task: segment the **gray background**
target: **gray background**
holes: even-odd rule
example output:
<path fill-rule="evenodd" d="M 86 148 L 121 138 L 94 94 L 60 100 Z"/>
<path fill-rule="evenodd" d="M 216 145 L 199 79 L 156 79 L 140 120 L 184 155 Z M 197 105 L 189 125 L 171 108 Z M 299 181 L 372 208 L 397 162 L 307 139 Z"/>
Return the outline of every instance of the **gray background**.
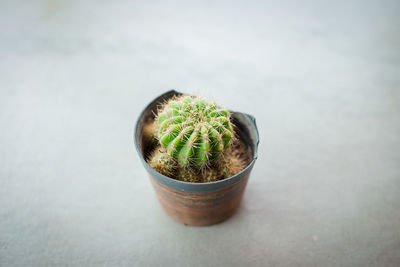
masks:
<path fill-rule="evenodd" d="M 0 7 L 0 266 L 387 266 L 400 266 L 400 16 L 400 1 L 304 1 L 300 2 L 216 1 L 155 2 L 115 1 L 2 1 Z M 163 213 L 133 146 L 132 130 L 139 113 L 152 99 L 170 88 L 210 97 L 228 108 L 253 114 L 257 118 L 261 139 L 259 158 L 251 176 L 241 208 L 229 221 L 215 226 L 202 228 L 186 227 L 173 221 Z"/>

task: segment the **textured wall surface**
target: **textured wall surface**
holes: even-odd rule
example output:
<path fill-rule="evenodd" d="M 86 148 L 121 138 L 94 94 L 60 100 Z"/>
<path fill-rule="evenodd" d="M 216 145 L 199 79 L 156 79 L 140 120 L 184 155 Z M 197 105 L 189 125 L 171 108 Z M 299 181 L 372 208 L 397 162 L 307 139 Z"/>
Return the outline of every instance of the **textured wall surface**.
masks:
<path fill-rule="evenodd" d="M 400 3 L 396 1 L 246 1 L 161 1 L 3 1 L 0 8 L 0 266 L 400 266 Z M 215 226 L 202 228 L 186 227 L 173 221 L 163 213 L 133 145 L 132 134 L 134 123 L 143 107 L 156 96 L 171 88 L 211 97 L 228 108 L 253 114 L 257 119 L 261 137 L 259 159 L 252 173 L 241 208 L 230 220 Z"/>

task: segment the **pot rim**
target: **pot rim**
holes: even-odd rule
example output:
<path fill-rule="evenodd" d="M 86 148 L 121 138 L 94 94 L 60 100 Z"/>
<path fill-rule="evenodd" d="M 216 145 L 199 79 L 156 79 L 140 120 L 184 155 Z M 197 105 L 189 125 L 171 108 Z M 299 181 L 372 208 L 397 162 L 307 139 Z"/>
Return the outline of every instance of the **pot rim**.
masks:
<path fill-rule="evenodd" d="M 235 118 L 245 120 L 246 125 L 252 140 L 251 148 L 253 157 L 250 163 L 242 170 L 238 173 L 225 179 L 212 182 L 200 183 L 194 183 L 182 181 L 166 176 L 152 169 L 145 159 L 141 149 L 142 147 L 139 139 L 141 127 L 143 125 L 145 116 L 149 109 L 161 101 L 175 95 L 181 95 L 182 93 L 172 89 L 162 94 L 151 101 L 141 112 L 135 124 L 133 135 L 134 143 L 137 152 L 143 165 L 150 175 L 162 184 L 177 191 L 195 193 L 206 193 L 220 190 L 237 183 L 241 179 L 249 174 L 253 167 L 258 157 L 259 134 L 256 123 L 255 117 L 245 113 L 230 111 Z"/>

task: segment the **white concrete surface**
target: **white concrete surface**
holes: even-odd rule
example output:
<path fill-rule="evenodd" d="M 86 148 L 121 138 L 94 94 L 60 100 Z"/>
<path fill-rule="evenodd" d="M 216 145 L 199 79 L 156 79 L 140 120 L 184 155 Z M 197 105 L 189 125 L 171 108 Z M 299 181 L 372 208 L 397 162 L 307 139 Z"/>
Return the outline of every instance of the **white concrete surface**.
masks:
<path fill-rule="evenodd" d="M 400 1 L 141 1 L 3 1 L 0 8 L 0 266 L 400 266 Z M 261 136 L 259 159 L 253 171 L 241 208 L 235 216 L 223 224 L 205 228 L 186 227 L 173 221 L 163 213 L 133 146 L 132 129 L 141 109 L 156 96 L 171 88 L 212 97 L 227 107 L 256 115 Z"/>

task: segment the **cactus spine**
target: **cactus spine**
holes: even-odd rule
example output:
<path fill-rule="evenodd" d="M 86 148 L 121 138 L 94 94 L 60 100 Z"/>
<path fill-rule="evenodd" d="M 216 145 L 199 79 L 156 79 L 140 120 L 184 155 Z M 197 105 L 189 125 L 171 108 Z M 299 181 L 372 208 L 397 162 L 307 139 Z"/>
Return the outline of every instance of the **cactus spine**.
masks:
<path fill-rule="evenodd" d="M 208 102 L 198 97 L 184 96 L 175 98 L 166 103 L 160 110 L 156 119 L 158 128 L 157 135 L 161 146 L 165 148 L 168 154 L 175 159 L 181 168 L 192 167 L 202 168 L 216 162 L 221 155 L 230 147 L 233 135 L 232 127 L 229 111 L 220 108 L 213 102 Z"/>

